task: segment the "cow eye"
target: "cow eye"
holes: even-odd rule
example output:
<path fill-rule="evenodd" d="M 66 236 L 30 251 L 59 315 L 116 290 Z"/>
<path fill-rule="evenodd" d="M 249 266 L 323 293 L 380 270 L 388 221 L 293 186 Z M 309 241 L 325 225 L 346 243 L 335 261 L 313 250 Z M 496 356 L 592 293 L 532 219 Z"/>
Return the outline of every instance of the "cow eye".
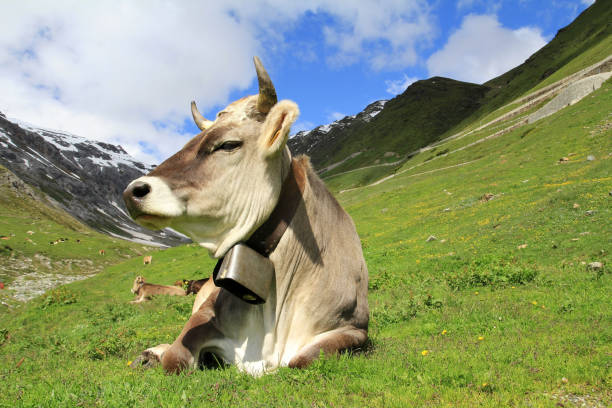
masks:
<path fill-rule="evenodd" d="M 243 143 L 240 141 L 227 141 L 215 147 L 214 151 L 221 150 L 228 152 L 234 151 L 235 150 L 242 146 Z"/>

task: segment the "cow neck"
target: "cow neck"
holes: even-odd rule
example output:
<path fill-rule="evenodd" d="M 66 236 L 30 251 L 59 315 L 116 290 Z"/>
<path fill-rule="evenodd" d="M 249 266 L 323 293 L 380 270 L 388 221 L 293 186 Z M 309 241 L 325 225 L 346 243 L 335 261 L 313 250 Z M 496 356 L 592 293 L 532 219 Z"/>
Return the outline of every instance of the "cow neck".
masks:
<path fill-rule="evenodd" d="M 298 164 L 296 160 L 292 159 L 288 174 L 283 183 L 277 204 L 268 218 L 251 236 L 246 242 L 247 245 L 262 255 L 268 257 L 275 249 L 292 220 L 302 199 L 305 186 L 306 175 L 304 171 L 304 167 Z"/>

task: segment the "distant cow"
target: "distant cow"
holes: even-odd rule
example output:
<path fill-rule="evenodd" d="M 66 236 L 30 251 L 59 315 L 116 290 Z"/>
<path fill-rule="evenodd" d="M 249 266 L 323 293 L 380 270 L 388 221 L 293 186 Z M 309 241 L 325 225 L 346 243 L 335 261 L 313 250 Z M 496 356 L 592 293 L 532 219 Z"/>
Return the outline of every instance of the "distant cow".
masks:
<path fill-rule="evenodd" d="M 99 250 L 99 255 L 105 255 L 105 251 L 106 250 L 103 249 Z"/>
<path fill-rule="evenodd" d="M 202 287 L 210 278 L 205 278 L 198 280 L 190 280 L 184 279 L 175 281 L 174 286 L 181 287 L 186 290 L 187 295 L 192 294 L 197 294 Z"/>
<path fill-rule="evenodd" d="M 150 255 L 146 255 L 148 256 L 144 256 L 143 261 L 143 263 L 144 265 L 151 264 L 152 260 L 152 256 Z"/>
<path fill-rule="evenodd" d="M 136 294 L 137 298 L 129 303 L 140 303 L 146 300 L 150 299 L 151 296 L 158 295 L 166 295 L 185 296 L 186 292 L 181 288 L 174 286 L 161 285 L 146 283 L 145 280 L 142 276 L 137 276 L 134 281 L 132 289 L 131 288 L 132 293 Z"/>
<path fill-rule="evenodd" d="M 264 257 L 268 257 L 274 266 L 272 290 L 265 303 L 254 305 L 215 285 L 212 279 L 205 283 L 196 296 L 192 315 L 172 345 L 167 344 L 148 349 L 136 360 L 140 363 L 160 361 L 167 372 L 177 372 L 196 366 L 201 352 L 212 353 L 222 361 L 236 364 L 239 369 L 255 375 L 271 371 L 280 366 L 305 367 L 320 355 L 358 347 L 366 343 L 369 313 L 367 296 L 368 274 L 359 239 L 352 220 L 326 188 L 306 157 L 293 158 L 286 145 L 291 126 L 299 115 L 297 104 L 287 100 L 278 102 L 273 85 L 259 58 L 254 58 L 259 84 L 259 94 L 235 101 L 218 113 L 215 121 L 205 120 L 192 101 L 192 112 L 195 122 L 202 131 L 179 151 L 148 174 L 131 182 L 124 192 L 124 199 L 132 217 L 140 224 L 155 230 L 170 227 L 187 235 L 216 258 L 222 258 L 236 243 L 244 243 Z"/>
<path fill-rule="evenodd" d="M 188 285 L 186 291 L 187 294 L 198 294 L 200 290 L 204 285 L 210 278 L 204 278 L 206 279 L 194 280 L 190 280 L 188 281 Z"/>

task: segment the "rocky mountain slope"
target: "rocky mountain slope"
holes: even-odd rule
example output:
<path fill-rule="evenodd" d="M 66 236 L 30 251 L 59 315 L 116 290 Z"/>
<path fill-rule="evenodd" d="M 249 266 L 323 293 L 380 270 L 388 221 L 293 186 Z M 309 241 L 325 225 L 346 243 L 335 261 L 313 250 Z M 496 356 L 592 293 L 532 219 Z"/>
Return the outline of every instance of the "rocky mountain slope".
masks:
<path fill-rule="evenodd" d="M 133 222 L 127 213 L 121 195 L 123 190 L 130 181 L 150 171 L 150 167 L 133 159 L 120 146 L 94 141 L 68 134 L 39 128 L 14 120 L 10 120 L 0 113 L 0 163 L 26 183 L 40 189 L 58 206 L 73 216 L 96 230 L 114 236 L 148 244 L 168 246 L 175 245 L 186 241 L 183 237 L 168 230 L 156 232 L 144 229 Z"/>
<path fill-rule="evenodd" d="M 368 123 L 383 110 L 387 100 L 382 100 L 369 104 L 363 111 L 356 115 L 348 116 L 329 124 L 319 126 L 311 130 L 299 132 L 287 142 L 293 154 L 305 154 L 309 156 L 315 165 L 320 165 L 328 161 L 328 159 L 335 156 L 334 147 L 339 147 L 343 141 L 353 133 L 364 127 Z"/>

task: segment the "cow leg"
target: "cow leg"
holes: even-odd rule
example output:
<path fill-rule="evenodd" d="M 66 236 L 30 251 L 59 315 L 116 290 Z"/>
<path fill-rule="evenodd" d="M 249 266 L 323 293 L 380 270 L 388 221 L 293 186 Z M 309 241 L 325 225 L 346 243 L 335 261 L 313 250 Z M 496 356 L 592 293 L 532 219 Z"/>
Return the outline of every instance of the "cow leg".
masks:
<path fill-rule="evenodd" d="M 341 351 L 358 347 L 364 344 L 367 339 L 367 331 L 349 326 L 322 333 L 316 336 L 313 341 L 302 348 L 298 352 L 289 362 L 288 366 L 292 368 L 303 368 L 307 366 L 319 357 L 321 350 L 326 355 L 337 353 Z"/>
<path fill-rule="evenodd" d="M 210 280 L 206 281 L 199 291 L 197 292 L 195 300 L 192 309 L 192 314 L 195 314 L 200 308 L 204 302 L 208 299 L 211 294 L 215 293 L 218 289 L 214 284 L 213 279 L 208 279 Z"/>
<path fill-rule="evenodd" d="M 130 363 L 130 368 L 148 368 L 153 367 L 159 364 L 164 353 L 170 346 L 169 344 L 163 344 L 147 349 L 140 354 L 140 355 Z"/>
<path fill-rule="evenodd" d="M 214 317 L 214 303 L 220 289 L 216 288 L 201 305 L 198 310 L 194 312 L 184 327 L 181 333 L 172 345 L 168 344 L 163 344 L 144 350 L 129 366 L 133 368 L 149 368 L 157 365 L 161 362 L 166 371 L 177 373 L 193 365 L 197 360 L 203 343 L 219 334 L 219 331 L 214 326 L 211 321 Z"/>
<path fill-rule="evenodd" d="M 197 362 L 204 343 L 214 338 L 223 336 L 214 323 L 215 312 L 214 305 L 220 288 L 216 288 L 207 298 L 196 312 L 192 314 L 181 333 L 173 343 L 163 354 L 161 358 L 162 365 L 167 372 L 172 373 L 178 373 L 187 368 L 194 366 Z"/>

